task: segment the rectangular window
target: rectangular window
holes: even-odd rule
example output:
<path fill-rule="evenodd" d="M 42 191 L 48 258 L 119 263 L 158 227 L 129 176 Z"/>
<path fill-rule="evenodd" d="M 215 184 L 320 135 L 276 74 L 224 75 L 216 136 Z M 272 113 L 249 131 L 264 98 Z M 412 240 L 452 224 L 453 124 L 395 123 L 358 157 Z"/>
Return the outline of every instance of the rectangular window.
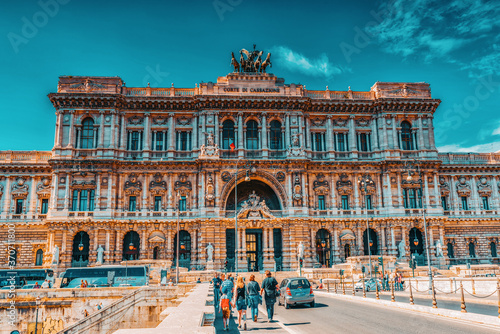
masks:
<path fill-rule="evenodd" d="M 129 211 L 136 211 L 136 196 L 130 196 L 129 199 Z"/>
<path fill-rule="evenodd" d="M 338 136 L 338 148 L 337 146 L 338 151 L 342 152 L 346 151 L 346 147 L 345 138 L 343 133 L 339 133 Z"/>
<path fill-rule="evenodd" d="M 163 145 L 164 138 L 163 140 L 164 135 L 163 132 L 156 132 L 155 135 L 155 143 L 153 146 L 153 150 L 159 151 L 163 151 L 164 150 Z"/>
<path fill-rule="evenodd" d="M 88 191 L 86 190 L 81 190 L 80 193 L 79 206 L 78 210 L 81 211 L 87 211 L 87 207 Z"/>
<path fill-rule="evenodd" d="M 313 151 L 319 151 L 317 152 L 325 151 L 325 137 L 324 133 L 311 133 L 312 137 Z"/>
<path fill-rule="evenodd" d="M 468 205 L 467 197 L 466 196 L 462 196 L 461 199 L 462 205 L 462 209 L 465 210 L 469 210 Z"/>
<path fill-rule="evenodd" d="M 131 131 L 129 135 L 129 150 L 133 151 L 137 151 L 142 150 L 142 136 L 141 132 L 137 131 Z"/>
<path fill-rule="evenodd" d="M 88 207 L 88 211 L 94 211 L 94 202 L 95 192 L 92 188 L 92 190 L 89 190 L 89 198 Z"/>
<path fill-rule="evenodd" d="M 361 151 L 366 152 L 371 151 L 370 134 L 362 133 L 360 133 L 358 137 L 358 150 Z"/>
<path fill-rule="evenodd" d="M 325 203 L 325 195 L 319 195 L 318 198 L 318 210 L 326 210 Z"/>
<path fill-rule="evenodd" d="M 16 208 L 15 213 L 18 214 L 22 214 L 23 210 L 23 199 L 16 199 Z"/>
<path fill-rule="evenodd" d="M 48 199 L 42 199 L 41 208 L 41 214 L 46 214 L 48 211 Z"/>
<path fill-rule="evenodd" d="M 77 190 L 73 190 L 72 205 L 71 211 L 78 211 L 78 199 L 79 191 Z"/>
<path fill-rule="evenodd" d="M 488 197 L 487 196 L 483 196 L 482 198 L 483 208 L 485 210 L 490 210 L 489 205 Z"/>
<path fill-rule="evenodd" d="M 342 195 L 341 199 L 342 209 L 345 210 L 349 210 L 349 199 L 348 195 Z"/>
<path fill-rule="evenodd" d="M 154 211 L 161 211 L 161 196 L 155 196 L 154 199 Z"/>
<path fill-rule="evenodd" d="M 368 210 L 372 210 L 372 200 L 371 195 L 366 195 L 366 209 Z"/>
<path fill-rule="evenodd" d="M 177 133 L 178 141 L 177 146 L 177 150 L 180 151 L 190 151 L 191 149 L 191 133 L 186 131 L 182 131 Z"/>
<path fill-rule="evenodd" d="M 186 196 L 181 196 L 180 200 L 179 201 L 179 211 L 186 211 Z"/>
<path fill-rule="evenodd" d="M 441 202 L 443 209 L 443 210 L 448 211 L 447 199 L 446 196 L 442 196 L 441 198 Z"/>

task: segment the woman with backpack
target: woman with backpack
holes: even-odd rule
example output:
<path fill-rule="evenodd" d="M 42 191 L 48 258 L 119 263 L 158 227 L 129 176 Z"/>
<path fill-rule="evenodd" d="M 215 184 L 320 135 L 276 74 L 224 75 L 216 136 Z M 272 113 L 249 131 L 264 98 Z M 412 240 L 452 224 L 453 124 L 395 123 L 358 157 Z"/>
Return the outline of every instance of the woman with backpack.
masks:
<path fill-rule="evenodd" d="M 264 298 L 266 303 L 266 307 L 268 315 L 268 322 L 272 322 L 273 320 L 274 309 L 274 305 L 276 301 L 277 289 L 278 283 L 275 278 L 271 276 L 271 272 L 267 269 L 265 273 L 267 277 L 263 280 L 262 284 L 261 295 L 264 291 Z"/>
<path fill-rule="evenodd" d="M 255 280 L 255 275 L 251 273 L 249 280 L 249 282 L 247 286 L 247 298 L 248 306 L 250 307 L 252 320 L 257 323 L 258 313 L 258 305 L 261 304 L 260 289 L 259 283 Z"/>

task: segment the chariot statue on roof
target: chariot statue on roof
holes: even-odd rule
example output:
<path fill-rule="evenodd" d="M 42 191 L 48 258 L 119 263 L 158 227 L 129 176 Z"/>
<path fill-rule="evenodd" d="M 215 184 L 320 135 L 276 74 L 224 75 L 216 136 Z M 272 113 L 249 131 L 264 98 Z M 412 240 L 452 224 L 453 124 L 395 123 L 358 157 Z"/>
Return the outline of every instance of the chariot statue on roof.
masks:
<path fill-rule="evenodd" d="M 240 62 L 237 61 L 232 51 L 231 56 L 231 64 L 234 68 L 234 73 L 238 73 L 242 72 L 247 73 L 265 73 L 267 66 L 272 66 L 270 59 L 271 55 L 269 52 L 264 62 L 262 59 L 263 51 L 256 50 L 256 46 L 254 43 L 253 47 L 253 51 L 249 51 L 245 49 L 240 49 Z"/>

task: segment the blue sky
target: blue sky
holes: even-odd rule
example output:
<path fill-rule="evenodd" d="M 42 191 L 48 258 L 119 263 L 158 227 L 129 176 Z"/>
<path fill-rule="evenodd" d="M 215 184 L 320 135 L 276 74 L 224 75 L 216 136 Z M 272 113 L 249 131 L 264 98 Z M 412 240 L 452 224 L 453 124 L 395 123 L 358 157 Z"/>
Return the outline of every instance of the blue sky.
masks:
<path fill-rule="evenodd" d="M 50 150 L 53 146 L 55 115 L 47 94 L 57 90 L 58 75 L 75 75 L 120 76 L 129 87 L 145 86 L 149 81 L 153 87 L 194 87 L 194 83 L 212 81 L 230 72 L 230 53 L 257 44 L 257 49 L 272 53 L 273 68 L 268 71 L 286 79 L 285 83 L 303 83 L 310 89 L 346 90 L 349 85 L 354 90 L 367 91 L 377 81 L 429 82 L 433 96 L 443 100 L 435 115 L 436 141 L 440 151 L 467 151 L 490 152 L 500 150 L 500 1 L 463 0 L 451 1 L 406 0 L 380 1 L 261 1 L 237 0 L 145 1 L 42 0 L 38 1 L 3 1 L 0 5 L 0 61 L 3 65 L 0 73 L 1 103 L 3 122 L 0 133 L 0 150 Z"/>

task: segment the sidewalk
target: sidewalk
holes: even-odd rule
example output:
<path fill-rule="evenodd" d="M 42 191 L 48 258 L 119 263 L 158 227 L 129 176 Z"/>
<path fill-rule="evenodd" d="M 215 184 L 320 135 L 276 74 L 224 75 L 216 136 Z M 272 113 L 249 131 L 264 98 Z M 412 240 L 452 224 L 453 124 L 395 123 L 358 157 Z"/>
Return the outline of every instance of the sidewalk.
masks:
<path fill-rule="evenodd" d="M 248 332 L 255 333 L 268 333 L 270 332 L 278 334 L 284 334 L 289 332 L 282 328 L 277 320 L 271 323 L 267 323 L 267 315 L 262 307 L 259 307 L 259 316 L 257 322 L 253 322 L 250 318 L 251 311 L 247 308 L 247 331 L 243 331 L 243 319 L 242 322 L 242 328 L 238 328 L 238 312 L 234 309 L 233 309 L 228 331 L 224 331 L 223 326 L 222 318 L 222 314 L 217 312 L 216 315 L 216 319 L 214 325 L 217 334 L 224 333 L 244 333 Z"/>

